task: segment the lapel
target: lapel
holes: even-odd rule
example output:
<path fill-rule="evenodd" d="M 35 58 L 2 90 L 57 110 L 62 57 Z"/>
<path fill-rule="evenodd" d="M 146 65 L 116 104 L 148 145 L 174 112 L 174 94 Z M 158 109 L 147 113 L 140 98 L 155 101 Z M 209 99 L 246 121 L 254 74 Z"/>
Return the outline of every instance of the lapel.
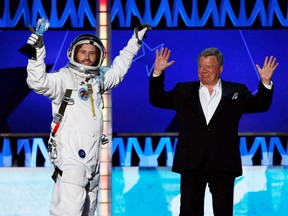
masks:
<path fill-rule="evenodd" d="M 192 96 L 192 100 L 190 101 L 195 101 L 191 103 L 196 105 L 193 106 L 197 105 L 196 106 L 195 109 L 199 111 L 196 112 L 199 113 L 200 117 L 205 123 L 206 125 L 206 120 L 201 104 L 199 95 L 200 81 L 199 82 L 195 82 L 193 86 L 192 84 L 191 90 Z"/>

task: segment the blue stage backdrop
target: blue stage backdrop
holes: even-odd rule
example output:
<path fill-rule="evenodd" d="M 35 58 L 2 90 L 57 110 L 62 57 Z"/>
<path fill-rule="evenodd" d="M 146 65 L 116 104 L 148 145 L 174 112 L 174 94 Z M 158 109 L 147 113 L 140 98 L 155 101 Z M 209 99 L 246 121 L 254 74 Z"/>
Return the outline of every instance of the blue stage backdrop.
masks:
<path fill-rule="evenodd" d="M 245 115 L 240 124 L 240 132 L 284 132 L 288 130 L 288 99 L 288 94 L 286 82 L 288 78 L 287 68 L 288 68 L 287 54 L 288 40 L 288 30 L 262 30 L 240 29 L 226 30 L 222 29 L 206 30 L 197 29 L 183 30 L 173 30 L 153 30 L 148 33 L 141 50 L 135 58 L 131 68 L 122 83 L 112 91 L 113 113 L 113 131 L 117 133 L 122 132 L 138 133 L 147 132 L 172 132 L 177 131 L 177 125 L 175 121 L 175 111 L 163 110 L 150 106 L 148 98 L 148 90 L 149 76 L 152 72 L 156 49 L 167 47 L 172 50 L 171 59 L 177 60 L 166 72 L 166 90 L 173 88 L 176 82 L 193 80 L 197 79 L 197 71 L 196 58 L 200 51 L 208 47 L 217 47 L 224 53 L 224 71 L 221 78 L 227 80 L 245 83 L 252 92 L 256 93 L 259 80 L 255 64 L 262 65 L 265 57 L 272 55 L 276 57 L 280 64 L 273 78 L 275 89 L 273 104 L 268 112 L 259 114 Z M 0 35 L 0 46 L 2 51 L 0 65 L 0 79 L 2 91 L 0 98 L 2 102 L 0 117 L 0 132 L 17 132 L 21 133 L 34 132 L 49 132 L 51 118 L 52 114 L 50 102 L 47 98 L 36 94 L 27 87 L 26 80 L 26 71 L 27 59 L 17 51 L 25 43 L 30 34 L 28 30 L 18 31 L 1 30 Z M 67 63 L 66 51 L 74 37 L 81 33 L 88 32 L 93 33 L 93 31 L 80 31 L 48 30 L 44 35 L 47 52 L 46 62 L 48 71 L 57 70 Z M 126 44 L 134 30 L 112 30 L 112 56 L 115 57 Z"/>

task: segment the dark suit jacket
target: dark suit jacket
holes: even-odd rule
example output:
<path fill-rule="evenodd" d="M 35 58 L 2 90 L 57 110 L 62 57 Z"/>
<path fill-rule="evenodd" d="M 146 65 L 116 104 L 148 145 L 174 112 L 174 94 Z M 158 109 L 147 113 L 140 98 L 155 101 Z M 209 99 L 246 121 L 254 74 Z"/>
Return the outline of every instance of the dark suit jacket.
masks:
<path fill-rule="evenodd" d="M 242 175 L 242 171 L 241 158 L 239 146 L 238 127 L 240 119 L 243 113 L 263 112 L 268 110 L 272 101 L 273 90 L 267 89 L 260 81 L 257 94 L 253 96 L 245 85 L 222 80 L 222 97 L 218 106 L 208 125 L 207 125 L 200 101 L 199 96 L 200 81 L 192 82 L 179 83 L 170 91 L 164 91 L 164 73 L 158 77 L 151 76 L 150 81 L 149 95 L 151 104 L 157 107 L 176 110 L 179 127 L 179 136 L 174 156 L 172 171 L 179 173 L 195 170 L 200 167 L 204 159 L 208 161 L 212 169 L 219 171 L 229 172 L 238 176 Z"/>

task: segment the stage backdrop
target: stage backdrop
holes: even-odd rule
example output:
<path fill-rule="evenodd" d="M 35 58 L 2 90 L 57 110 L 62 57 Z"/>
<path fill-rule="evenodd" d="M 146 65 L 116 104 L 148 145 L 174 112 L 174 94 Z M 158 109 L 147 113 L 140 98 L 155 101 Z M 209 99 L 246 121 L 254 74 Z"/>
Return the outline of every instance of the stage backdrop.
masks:
<path fill-rule="evenodd" d="M 259 79 L 255 64 L 263 65 L 264 57 L 272 55 L 276 57 L 279 65 L 273 77 L 275 92 L 274 98 L 271 108 L 268 112 L 259 114 L 245 115 L 240 124 L 240 132 L 284 132 L 288 130 L 288 99 L 287 83 L 288 77 L 287 70 L 288 66 L 287 55 L 288 40 L 288 30 L 264 30 L 240 29 L 226 30 L 222 29 L 206 30 L 197 29 L 181 30 L 173 30 L 153 30 L 147 33 L 147 36 L 127 75 L 122 83 L 112 91 L 113 131 L 117 133 L 122 132 L 136 133 L 149 132 L 172 132 L 177 131 L 174 111 L 159 109 L 151 106 L 148 99 L 148 89 L 149 77 L 152 72 L 156 49 L 167 47 L 172 50 L 171 59 L 176 61 L 166 72 L 166 89 L 168 90 L 174 87 L 177 82 L 197 80 L 197 68 L 196 59 L 199 52 L 208 47 L 217 47 L 224 53 L 224 70 L 221 77 L 226 80 L 245 83 L 252 93 L 256 93 Z M 0 46 L 2 51 L 0 65 L 0 81 L 2 92 L 0 99 L 2 103 L 0 115 L 0 132 L 26 133 L 35 132 L 49 132 L 50 122 L 52 117 L 50 101 L 44 97 L 36 94 L 27 87 L 26 80 L 26 73 L 27 59 L 17 51 L 21 46 L 25 44 L 30 34 L 28 30 L 18 31 L 1 30 L 0 35 Z M 44 35 L 47 52 L 46 62 L 48 71 L 55 71 L 67 64 L 66 52 L 72 40 L 79 34 L 94 31 L 80 31 L 48 30 Z M 112 56 L 115 57 L 131 37 L 133 30 L 112 30 Z"/>

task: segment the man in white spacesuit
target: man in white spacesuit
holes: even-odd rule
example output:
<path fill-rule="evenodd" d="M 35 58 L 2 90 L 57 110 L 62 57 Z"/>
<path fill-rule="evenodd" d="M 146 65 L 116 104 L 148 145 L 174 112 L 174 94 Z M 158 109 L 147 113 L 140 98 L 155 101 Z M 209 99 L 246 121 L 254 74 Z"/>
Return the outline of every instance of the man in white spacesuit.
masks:
<path fill-rule="evenodd" d="M 67 65 L 56 72 L 51 73 L 47 73 L 44 60 L 46 55 L 45 46 L 43 42 L 43 37 L 32 33 L 27 43 L 36 48 L 37 55 L 35 60 L 29 58 L 27 69 L 28 75 L 27 80 L 28 86 L 36 92 L 50 98 L 52 102 L 53 120 L 51 124 L 51 133 L 48 148 L 51 161 L 55 167 L 55 171 L 53 175 L 55 183 L 51 204 L 50 215 L 56 216 L 92 216 L 96 211 L 98 188 L 100 173 L 100 153 L 102 141 L 103 125 L 103 118 L 102 113 L 103 103 L 102 96 L 103 92 L 111 89 L 120 83 L 123 79 L 142 44 L 142 40 L 147 30 L 151 29 L 150 24 L 139 24 L 135 29 L 132 37 L 114 60 L 111 67 L 102 67 L 101 65 L 105 57 L 105 49 L 102 43 L 95 35 L 89 34 L 83 34 L 76 37 L 70 46 L 67 53 L 69 61 Z"/>

